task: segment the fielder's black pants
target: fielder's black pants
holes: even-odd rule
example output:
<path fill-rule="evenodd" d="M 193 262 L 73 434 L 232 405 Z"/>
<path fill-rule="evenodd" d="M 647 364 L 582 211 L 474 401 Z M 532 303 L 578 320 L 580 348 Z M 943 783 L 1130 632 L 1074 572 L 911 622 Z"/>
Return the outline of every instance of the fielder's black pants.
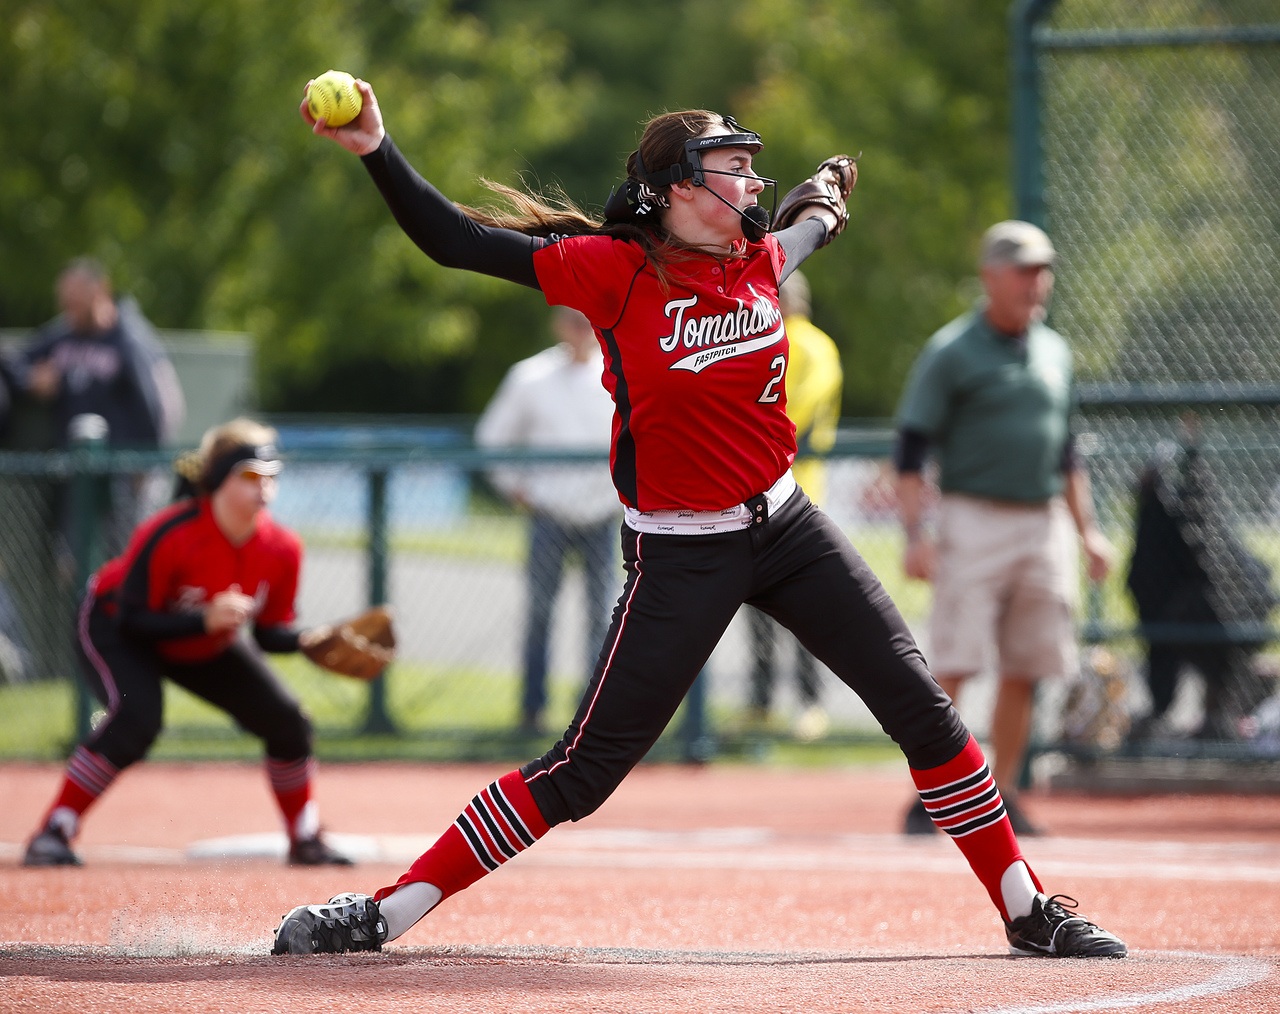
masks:
<path fill-rule="evenodd" d="M 299 702 L 254 649 L 238 641 L 221 654 L 205 662 L 179 664 L 163 660 L 150 645 L 125 636 L 97 602 L 90 609 L 85 626 L 78 631 L 77 650 L 88 689 L 108 710 L 84 745 L 104 757 L 120 771 L 145 757 L 162 728 L 163 710 L 162 682 L 166 677 L 230 715 L 246 731 L 264 741 L 267 757 L 288 762 L 311 755 L 313 729 Z"/>

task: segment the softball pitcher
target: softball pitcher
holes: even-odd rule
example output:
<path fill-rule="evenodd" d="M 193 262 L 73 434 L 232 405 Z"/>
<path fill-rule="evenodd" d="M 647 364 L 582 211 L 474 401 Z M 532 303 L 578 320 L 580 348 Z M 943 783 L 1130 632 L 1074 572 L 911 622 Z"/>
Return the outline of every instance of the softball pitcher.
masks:
<path fill-rule="evenodd" d="M 364 106 L 355 121 L 335 129 L 300 110 L 314 131 L 360 156 L 400 226 L 425 253 L 443 265 L 478 271 L 541 290 L 549 304 L 573 306 L 591 319 L 604 353 L 603 382 L 615 401 L 610 464 L 625 516 L 621 538 L 626 580 L 588 688 L 565 734 L 546 754 L 484 787 L 431 848 L 392 886 L 293 909 L 276 931 L 275 954 L 375 950 L 404 933 L 436 905 L 506 863 L 560 822 L 582 819 L 599 807 L 656 741 L 742 603 L 750 603 L 776 619 L 862 699 L 905 754 L 916 785 L 938 824 L 959 846 L 1005 921 L 1014 954 L 1123 957 L 1125 943 L 1072 912 L 1073 899 L 1046 896 L 1019 848 L 982 752 L 933 678 L 902 617 L 871 570 L 835 524 L 797 486 L 791 472 L 796 436 L 785 412 L 788 344 L 778 304 L 778 286 L 805 258 L 836 236 L 848 221 L 845 201 L 857 177 L 855 160 L 835 156 L 782 200 L 773 228 L 757 198 L 770 183 L 752 169 L 762 138 L 726 116 L 702 110 L 662 114 L 649 122 L 600 223 L 570 206 L 551 206 L 532 195 L 501 188 L 514 210 L 500 217 L 457 207 L 413 170 L 386 134 L 373 89 L 359 81 Z"/>

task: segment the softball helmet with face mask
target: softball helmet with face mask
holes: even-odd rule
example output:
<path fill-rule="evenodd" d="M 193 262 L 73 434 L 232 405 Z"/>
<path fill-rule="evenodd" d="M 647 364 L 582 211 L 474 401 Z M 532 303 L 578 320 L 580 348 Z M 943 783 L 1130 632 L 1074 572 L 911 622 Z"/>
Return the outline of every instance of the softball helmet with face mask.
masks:
<path fill-rule="evenodd" d="M 611 193 L 604 210 L 606 221 L 630 221 L 670 205 L 664 193 L 670 185 L 690 179 L 695 186 L 706 186 L 705 175 L 711 174 L 741 177 L 745 174 L 723 170 L 707 169 L 702 162 L 702 153 L 714 149 L 732 147 L 744 148 L 754 154 L 762 150 L 763 142 L 759 133 L 743 127 L 727 114 L 720 115 L 729 133 L 695 137 L 685 142 L 683 157 L 676 164 L 657 171 L 647 170 L 638 149 L 635 153 L 635 174 Z M 710 189 L 716 198 L 737 211 L 742 217 L 743 234 L 748 240 L 757 241 L 767 233 L 772 213 L 756 204 L 741 210 Z M 757 176 L 764 185 L 774 187 L 774 209 L 777 201 L 776 180 Z"/>

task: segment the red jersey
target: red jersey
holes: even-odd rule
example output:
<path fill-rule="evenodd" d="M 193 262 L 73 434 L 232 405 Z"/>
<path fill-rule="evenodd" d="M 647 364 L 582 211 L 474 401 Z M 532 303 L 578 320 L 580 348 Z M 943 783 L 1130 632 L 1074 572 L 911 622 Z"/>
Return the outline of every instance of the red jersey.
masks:
<path fill-rule="evenodd" d="M 216 594 L 235 586 L 255 599 L 254 624 L 261 626 L 289 625 L 295 618 L 295 602 L 302 557 L 302 541 L 291 531 L 275 523 L 264 509 L 258 515 L 255 531 L 245 544 L 234 546 L 215 522 L 208 497 L 177 502 L 144 521 L 134 532 L 124 553 L 102 565 L 96 575 L 96 596 L 109 602 L 123 600 L 140 609 L 161 613 L 201 613 Z M 219 655 L 235 641 L 234 632 L 215 635 L 204 634 L 154 641 L 155 648 L 163 658 L 178 662 L 204 661 Z"/>
<path fill-rule="evenodd" d="M 719 510 L 739 504 L 771 487 L 790 465 L 796 453 L 795 430 L 786 413 L 785 376 L 789 348 L 778 304 L 778 279 L 786 255 L 773 235 L 745 246 L 745 256 L 722 260 L 700 253 L 671 267 L 671 285 L 665 289 L 637 243 L 595 234 L 563 238 L 534 252 L 533 260 L 538 282 L 549 304 L 572 306 L 585 314 L 595 327 L 605 355 L 604 382 L 615 402 L 610 459 L 615 484 L 624 503 L 641 511 L 674 509 Z"/>

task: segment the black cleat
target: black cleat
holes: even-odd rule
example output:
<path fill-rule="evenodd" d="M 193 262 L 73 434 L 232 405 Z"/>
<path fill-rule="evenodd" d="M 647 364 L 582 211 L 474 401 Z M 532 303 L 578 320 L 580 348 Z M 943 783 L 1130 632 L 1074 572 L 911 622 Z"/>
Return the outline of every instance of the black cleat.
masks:
<path fill-rule="evenodd" d="M 377 903 L 367 894 L 345 893 L 332 897 L 327 904 L 298 906 L 284 916 L 276 932 L 271 954 L 275 955 L 325 953 L 343 953 L 361 951 L 380 951 L 388 932 L 387 922 L 381 916 Z"/>
<path fill-rule="evenodd" d="M 288 854 L 288 864 L 295 866 L 316 866 L 329 865 L 352 866 L 353 862 L 350 858 L 330 847 L 320 835 L 313 838 L 292 840 Z"/>
<path fill-rule="evenodd" d="M 22 865 L 29 867 L 81 866 L 82 862 L 71 848 L 68 839 L 61 830 L 52 825 L 47 825 L 28 842 Z"/>
<path fill-rule="evenodd" d="M 1031 914 L 1005 923 L 1010 953 L 1019 956 L 1039 956 L 1065 958 L 1124 958 L 1127 954 L 1127 946 L 1117 937 L 1105 931 L 1074 912 L 1078 902 L 1066 895 L 1036 895 Z"/>
<path fill-rule="evenodd" d="M 916 799 L 906 813 L 904 823 L 904 833 L 908 835 L 932 835 L 939 830 L 930 816 L 922 800 Z"/>

